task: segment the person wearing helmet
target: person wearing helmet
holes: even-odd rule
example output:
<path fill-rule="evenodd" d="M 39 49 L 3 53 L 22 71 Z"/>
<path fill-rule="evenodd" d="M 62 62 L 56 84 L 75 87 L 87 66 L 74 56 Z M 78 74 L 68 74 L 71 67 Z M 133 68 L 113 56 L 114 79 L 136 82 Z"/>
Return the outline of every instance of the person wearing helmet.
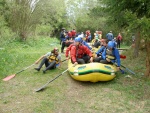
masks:
<path fill-rule="evenodd" d="M 102 52 L 104 51 L 107 46 L 108 42 L 108 40 L 106 39 L 101 39 L 100 42 L 101 40 L 101 45 L 100 49 L 96 52 L 96 56 L 95 57 L 97 58 L 94 58 L 94 62 L 100 62 L 101 59 L 102 61 L 101 56 Z"/>
<path fill-rule="evenodd" d="M 51 52 L 49 52 L 46 54 L 40 57 L 35 63 L 36 64 L 40 63 L 38 62 L 41 61 L 40 65 L 38 66 L 40 67 L 34 68 L 34 69 L 38 71 L 40 71 L 40 70 L 45 63 L 46 68 L 43 70 L 43 74 L 44 73 L 48 70 L 53 69 L 57 67 L 60 67 L 61 65 L 61 56 L 60 56 L 58 48 L 54 48 Z"/>
<path fill-rule="evenodd" d="M 113 41 L 109 41 L 107 45 L 107 49 L 106 47 L 102 53 L 102 60 L 100 60 L 100 64 L 101 63 L 111 64 L 116 62 L 119 70 L 120 68 L 120 66 L 121 64 L 119 52 L 117 48 L 115 48 L 115 43 Z"/>
<path fill-rule="evenodd" d="M 81 44 L 82 39 L 80 37 L 76 37 L 74 41 L 75 41 L 74 44 L 75 45 L 70 48 L 70 55 L 72 63 L 76 65 L 77 64 L 84 64 L 90 62 L 88 61 L 93 62 L 93 57 L 91 52 L 85 45 Z"/>
<path fill-rule="evenodd" d="M 84 39 L 83 41 L 84 36 L 80 35 L 77 37 L 81 38 L 81 43 L 84 45 L 90 50 L 92 49 L 87 43 Z"/>

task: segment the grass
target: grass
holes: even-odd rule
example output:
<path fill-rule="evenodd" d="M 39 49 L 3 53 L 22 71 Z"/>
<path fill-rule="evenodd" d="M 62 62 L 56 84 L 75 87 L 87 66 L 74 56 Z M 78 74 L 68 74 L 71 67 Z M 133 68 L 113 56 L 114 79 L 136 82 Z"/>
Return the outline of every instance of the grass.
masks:
<path fill-rule="evenodd" d="M 145 56 L 144 52 L 140 52 L 139 58 L 131 58 L 132 50 L 122 53 L 127 56 L 127 60 L 122 60 L 122 64 L 130 69 L 136 73 L 136 76 L 129 74 L 131 73 L 122 74 L 118 71 L 117 76 L 114 80 L 107 82 L 96 82 L 98 83 L 82 82 L 76 81 L 71 78 L 68 73 L 66 73 L 48 85 L 44 91 L 36 93 L 34 89 L 37 89 L 44 85 L 46 82 L 52 79 L 56 76 L 62 72 L 67 69 L 67 62 L 64 62 L 62 68 L 49 71 L 44 75 L 41 70 L 39 73 L 34 70 L 34 66 L 15 76 L 16 77 L 6 82 L 2 81 L 3 78 L 9 75 L 13 74 L 22 69 L 32 64 L 42 55 L 46 53 L 56 46 L 60 48 L 59 42 L 58 40 L 46 37 L 39 37 L 39 38 L 28 41 L 26 43 L 15 41 L 12 42 L 7 45 L 4 50 L 0 50 L 0 71 L 0 108 L 0 112 L 3 113 L 110 113 L 150 113 L 150 81 L 142 77 L 145 70 Z M 129 75 L 133 78 L 127 78 L 126 75 Z M 62 54 L 63 59 L 66 57 Z"/>

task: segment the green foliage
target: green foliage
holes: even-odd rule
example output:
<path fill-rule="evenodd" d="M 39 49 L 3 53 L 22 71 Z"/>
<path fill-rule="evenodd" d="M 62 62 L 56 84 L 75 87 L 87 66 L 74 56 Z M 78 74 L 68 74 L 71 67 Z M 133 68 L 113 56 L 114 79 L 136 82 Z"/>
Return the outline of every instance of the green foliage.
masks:
<path fill-rule="evenodd" d="M 88 17 L 87 14 L 88 12 L 89 14 L 90 9 L 94 8 L 97 4 L 97 0 L 93 0 L 92 2 L 89 0 L 67 0 L 66 5 L 67 3 L 67 9 L 66 7 L 67 11 L 66 14 L 68 18 L 68 23 L 69 23 L 71 28 L 75 28 L 80 30 L 80 28 L 83 28 L 83 30 L 86 29 L 86 31 L 88 27 L 88 30 L 91 24 L 92 26 L 91 21 L 93 21 L 89 19 L 92 19 Z M 78 24 L 80 23 L 79 21 L 83 22 L 82 24 Z"/>
<path fill-rule="evenodd" d="M 65 15 L 66 13 L 66 9 L 65 9 L 66 7 L 64 1 L 65 0 L 41 0 L 43 1 L 39 1 L 38 6 L 38 10 L 39 8 L 41 13 L 42 12 L 41 16 L 40 25 L 42 26 L 41 29 L 48 27 L 49 31 L 50 29 L 49 34 L 56 35 L 58 32 L 62 27 L 66 27 L 68 26 L 67 24 L 67 20 Z M 39 31 L 41 32 L 40 29 Z"/>
<path fill-rule="evenodd" d="M 5 17 L 1 15 L 0 18 L 0 40 L 1 44 L 0 42 L 0 47 L 6 46 L 9 42 L 15 38 L 16 34 L 12 32 L 10 28 L 8 27 L 6 22 L 4 18 Z"/>
<path fill-rule="evenodd" d="M 13 31 L 17 33 L 21 38 L 22 40 L 26 40 L 26 39 L 33 30 L 34 32 L 35 27 L 37 23 L 40 18 L 37 18 L 37 15 L 36 17 L 32 15 L 34 15 L 34 10 L 33 12 L 30 6 L 31 5 L 30 1 L 22 0 L 23 1 L 17 0 L 15 1 L 8 2 L 10 10 L 9 19 L 9 25 Z"/>
<path fill-rule="evenodd" d="M 38 25 L 36 29 L 36 31 L 37 35 L 41 35 L 50 36 L 51 31 L 52 33 L 53 28 L 50 27 L 52 26 L 46 25 Z"/>
<path fill-rule="evenodd" d="M 119 28 L 125 28 L 129 30 L 129 31 L 133 31 L 134 29 L 134 33 L 138 28 L 141 31 L 142 35 L 146 35 L 145 34 L 149 35 L 147 38 L 150 36 L 149 34 L 146 29 L 147 29 L 150 27 L 145 25 L 145 24 L 149 25 L 149 18 L 150 16 L 149 11 L 150 13 L 149 4 L 149 0 L 137 0 L 132 1 L 122 0 L 123 1 L 117 0 L 112 0 L 114 1 L 108 0 L 104 0 L 103 3 L 105 4 L 106 8 L 105 13 L 108 13 L 109 15 L 110 20 L 112 20 L 112 25 L 114 20 L 115 24 L 117 24 Z"/>

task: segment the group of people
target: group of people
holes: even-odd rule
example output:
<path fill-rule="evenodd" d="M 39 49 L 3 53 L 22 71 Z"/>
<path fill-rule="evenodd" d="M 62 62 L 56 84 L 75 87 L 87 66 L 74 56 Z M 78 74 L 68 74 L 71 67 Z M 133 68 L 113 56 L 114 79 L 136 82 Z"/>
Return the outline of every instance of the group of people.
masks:
<path fill-rule="evenodd" d="M 89 48 L 82 44 L 82 39 L 80 37 L 76 37 L 75 40 L 74 44 L 72 44 L 67 48 L 66 53 L 66 57 L 68 60 L 69 54 L 70 52 L 70 58 L 72 63 L 76 65 L 77 64 L 83 64 L 93 62 L 98 62 L 108 64 L 112 64 L 116 62 L 119 70 L 120 67 L 120 57 L 118 49 L 115 47 L 115 43 L 112 41 L 108 41 L 107 39 L 103 39 L 101 42 L 101 46 L 99 50 L 96 53 L 95 57 L 93 57 L 93 55 L 92 50 L 91 52 Z"/>
<path fill-rule="evenodd" d="M 87 47 L 88 45 L 86 43 L 91 41 L 92 38 L 90 30 L 87 30 L 85 33 L 85 35 L 83 32 L 79 32 L 77 33 L 75 29 L 67 31 L 66 32 L 65 28 L 62 28 L 62 30 L 60 34 L 60 39 L 61 49 L 61 53 L 64 53 L 64 49 L 65 47 L 69 47 L 69 45 L 73 43 L 76 36 L 77 38 L 80 34 L 80 36 L 83 40 L 83 42 Z M 90 48 L 89 46 L 88 48 Z"/>
<path fill-rule="evenodd" d="M 107 32 L 106 39 L 107 37 L 108 41 L 114 41 L 116 43 L 116 47 L 119 48 L 120 48 L 121 40 L 122 42 L 122 36 L 120 32 L 117 36 L 118 37 L 114 37 L 113 33 L 112 32 L 111 30 L 108 34 Z"/>
<path fill-rule="evenodd" d="M 99 38 L 95 36 L 95 40 L 98 40 L 100 47 L 94 54 L 97 54 L 94 56 L 92 51 L 92 47 L 91 47 L 87 44 L 85 36 L 81 33 L 79 35 L 75 35 L 75 37 L 70 37 L 72 41 L 73 42 L 69 44 L 66 50 L 66 55 L 65 53 L 66 59 L 68 59 L 70 58 L 72 63 L 75 65 L 79 64 L 83 64 L 92 62 L 96 62 L 108 64 L 112 64 L 116 62 L 119 70 L 121 64 L 120 63 L 120 57 L 118 49 L 116 48 L 116 44 L 114 40 L 113 34 L 111 32 L 106 35 L 106 39 Z M 46 54 L 40 57 L 35 63 L 36 64 L 38 64 L 40 61 L 40 65 L 34 70 L 40 71 L 40 70 L 45 63 L 45 68 L 43 71 L 44 74 L 47 70 L 53 69 L 57 67 L 60 67 L 62 62 L 61 59 L 61 55 L 59 54 L 59 50 L 58 48 L 54 48 L 51 52 L 49 52 Z M 61 43 L 65 41 L 63 39 L 62 37 Z M 74 31 L 75 33 L 75 30 Z M 62 50 L 61 51 L 62 53 Z"/>

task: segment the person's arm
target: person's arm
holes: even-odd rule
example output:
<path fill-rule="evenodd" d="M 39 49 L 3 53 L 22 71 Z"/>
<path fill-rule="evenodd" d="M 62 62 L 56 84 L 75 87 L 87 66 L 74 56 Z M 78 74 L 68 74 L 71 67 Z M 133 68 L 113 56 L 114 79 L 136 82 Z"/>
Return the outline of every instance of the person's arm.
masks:
<path fill-rule="evenodd" d="M 40 61 L 45 57 L 47 57 L 51 55 L 51 52 L 48 52 L 48 53 L 40 57 L 35 63 L 36 64 L 40 63 L 38 62 Z"/>
<path fill-rule="evenodd" d="M 115 49 L 115 54 L 117 66 L 120 67 L 121 65 L 120 57 L 118 49 Z"/>
<path fill-rule="evenodd" d="M 92 49 L 84 40 L 83 42 L 83 46 L 84 45 L 87 47 L 89 47 L 87 48 L 91 50 Z"/>
<path fill-rule="evenodd" d="M 69 51 L 72 49 L 70 48 L 74 45 L 69 45 L 71 46 L 67 47 L 66 52 L 66 59 L 69 59 Z"/>
<path fill-rule="evenodd" d="M 58 67 L 61 67 L 62 63 L 60 54 L 58 57 L 59 61 L 59 63 Z"/>
<path fill-rule="evenodd" d="M 73 63 L 77 62 L 76 59 L 76 46 L 73 46 L 70 51 L 71 61 L 72 59 Z"/>
<path fill-rule="evenodd" d="M 93 62 L 93 56 L 92 52 L 87 48 L 89 47 L 84 46 L 84 50 L 86 54 L 90 56 L 90 62 Z"/>
<path fill-rule="evenodd" d="M 106 50 L 108 49 L 105 48 L 102 53 L 102 55 L 101 55 L 103 60 L 106 60 Z"/>
<path fill-rule="evenodd" d="M 116 59 L 115 60 L 111 60 L 106 58 L 107 61 L 110 62 L 115 63 L 116 61 L 117 65 L 117 69 L 120 70 L 120 65 L 121 65 L 119 52 L 118 49 L 115 49 L 113 53 L 115 55 Z"/>
<path fill-rule="evenodd" d="M 104 47 L 103 45 L 96 53 L 98 55 L 99 54 L 103 51 Z"/>
<path fill-rule="evenodd" d="M 38 62 L 40 61 L 45 57 L 47 56 L 45 55 L 41 56 L 35 63 L 36 64 L 40 63 Z"/>

